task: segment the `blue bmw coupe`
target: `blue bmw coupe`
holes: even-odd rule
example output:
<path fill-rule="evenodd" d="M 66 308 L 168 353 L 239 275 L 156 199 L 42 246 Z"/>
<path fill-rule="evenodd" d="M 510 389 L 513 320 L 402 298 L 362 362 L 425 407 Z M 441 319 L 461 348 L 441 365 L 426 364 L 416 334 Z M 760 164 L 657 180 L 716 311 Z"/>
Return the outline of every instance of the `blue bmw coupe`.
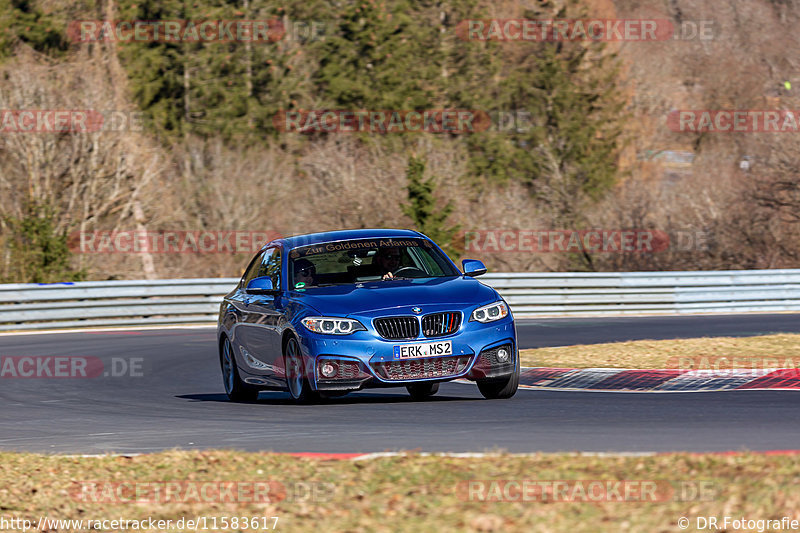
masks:
<path fill-rule="evenodd" d="M 366 388 L 404 386 L 415 400 L 435 395 L 441 382 L 462 378 L 475 381 L 483 397 L 491 399 L 510 398 L 518 389 L 520 367 L 514 320 L 506 301 L 492 288 L 474 279 L 487 271 L 481 261 L 463 260 L 463 274 L 437 245 L 421 233 L 408 230 L 377 229 L 340 231 L 303 235 L 272 241 L 260 250 L 247 267 L 237 287 L 223 298 L 218 321 L 218 341 L 221 367 L 226 394 L 232 401 L 255 401 L 260 390 L 284 390 L 297 402 L 309 402 Z"/>

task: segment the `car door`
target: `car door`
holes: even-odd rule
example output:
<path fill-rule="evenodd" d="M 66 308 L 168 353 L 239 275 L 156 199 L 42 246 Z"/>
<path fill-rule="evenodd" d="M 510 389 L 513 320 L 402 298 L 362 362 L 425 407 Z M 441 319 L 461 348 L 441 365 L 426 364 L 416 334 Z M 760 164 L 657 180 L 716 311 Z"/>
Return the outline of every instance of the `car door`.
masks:
<path fill-rule="evenodd" d="M 244 291 L 248 283 L 257 276 L 261 263 L 263 257 L 264 251 L 260 251 L 251 261 L 246 268 L 237 288 L 226 300 L 235 316 L 235 321 L 230 330 L 231 341 L 233 344 L 235 353 L 241 354 L 241 348 L 246 346 L 247 328 L 242 326 L 252 321 L 256 320 L 256 317 L 250 317 L 247 309 L 245 305 L 245 300 L 249 300 L 249 295 Z M 246 365 L 241 368 L 248 369 Z"/>
<path fill-rule="evenodd" d="M 242 345 L 246 349 L 242 354 L 245 359 L 245 371 L 267 377 L 274 377 L 281 355 L 281 332 L 279 327 L 282 322 L 281 293 L 282 287 L 281 264 L 281 248 L 276 246 L 265 249 L 252 274 L 248 272 L 243 283 L 245 288 L 250 279 L 258 277 L 270 277 L 277 294 L 269 294 L 257 295 L 244 293 L 242 301 L 242 318 L 239 328 Z"/>

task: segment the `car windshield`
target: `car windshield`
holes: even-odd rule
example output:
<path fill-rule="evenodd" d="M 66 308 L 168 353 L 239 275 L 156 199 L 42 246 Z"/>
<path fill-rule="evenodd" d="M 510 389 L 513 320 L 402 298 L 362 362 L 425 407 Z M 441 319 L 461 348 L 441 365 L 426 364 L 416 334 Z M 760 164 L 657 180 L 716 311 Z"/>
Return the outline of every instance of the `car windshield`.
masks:
<path fill-rule="evenodd" d="M 331 242 L 299 247 L 290 252 L 291 288 L 303 288 L 383 280 L 390 273 L 393 279 L 448 277 L 457 276 L 461 274 L 444 255 L 427 239 L 363 239 Z"/>

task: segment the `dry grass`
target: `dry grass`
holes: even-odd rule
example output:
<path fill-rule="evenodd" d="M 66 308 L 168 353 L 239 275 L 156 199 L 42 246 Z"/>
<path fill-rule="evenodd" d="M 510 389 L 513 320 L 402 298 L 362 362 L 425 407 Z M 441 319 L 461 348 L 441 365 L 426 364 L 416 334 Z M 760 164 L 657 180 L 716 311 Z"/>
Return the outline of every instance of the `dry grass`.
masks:
<path fill-rule="evenodd" d="M 523 366 L 535 367 L 590 368 L 596 367 L 653 369 L 668 368 L 713 368 L 716 363 L 721 368 L 794 368 L 800 366 L 800 335 L 778 334 L 742 338 L 722 337 L 667 340 L 647 340 L 616 343 L 545 348 L 521 350 L 521 361 Z"/>
<path fill-rule="evenodd" d="M 172 452 L 134 457 L 79 458 L 25 454 L 0 454 L 0 516 L 25 518 L 36 521 L 40 515 L 61 519 L 140 519 L 148 517 L 177 520 L 182 517 L 278 516 L 278 531 L 526 531 L 676 531 L 679 517 L 694 517 L 731 515 L 758 518 L 800 517 L 800 493 L 796 489 L 798 469 L 796 457 L 755 455 L 660 455 L 648 457 L 590 457 L 565 454 L 476 458 L 452 458 L 411 455 L 360 461 L 326 461 L 267 454 L 252 454 L 227 451 Z M 287 488 L 290 496 L 281 502 L 264 504 L 196 503 L 86 503 L 71 497 L 78 483 L 88 480 L 96 482 L 213 481 L 278 481 Z M 670 487 L 676 491 L 658 489 L 656 493 L 666 501 L 630 502 L 518 502 L 470 501 L 462 488 L 473 480 L 638 480 L 659 482 L 659 487 Z M 292 487 L 327 486 L 314 497 L 292 497 Z"/>

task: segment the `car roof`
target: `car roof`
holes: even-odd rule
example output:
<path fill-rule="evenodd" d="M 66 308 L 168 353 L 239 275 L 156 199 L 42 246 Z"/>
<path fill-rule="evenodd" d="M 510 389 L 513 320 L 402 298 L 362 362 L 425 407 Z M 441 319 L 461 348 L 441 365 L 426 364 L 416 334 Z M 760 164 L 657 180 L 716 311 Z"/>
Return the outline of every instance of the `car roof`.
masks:
<path fill-rule="evenodd" d="M 377 238 L 381 239 L 396 238 L 419 238 L 425 236 L 416 231 L 405 229 L 355 229 L 351 230 L 342 230 L 298 235 L 273 241 L 266 246 L 282 243 L 289 249 L 301 246 L 311 245 L 329 242 L 354 239 Z"/>

